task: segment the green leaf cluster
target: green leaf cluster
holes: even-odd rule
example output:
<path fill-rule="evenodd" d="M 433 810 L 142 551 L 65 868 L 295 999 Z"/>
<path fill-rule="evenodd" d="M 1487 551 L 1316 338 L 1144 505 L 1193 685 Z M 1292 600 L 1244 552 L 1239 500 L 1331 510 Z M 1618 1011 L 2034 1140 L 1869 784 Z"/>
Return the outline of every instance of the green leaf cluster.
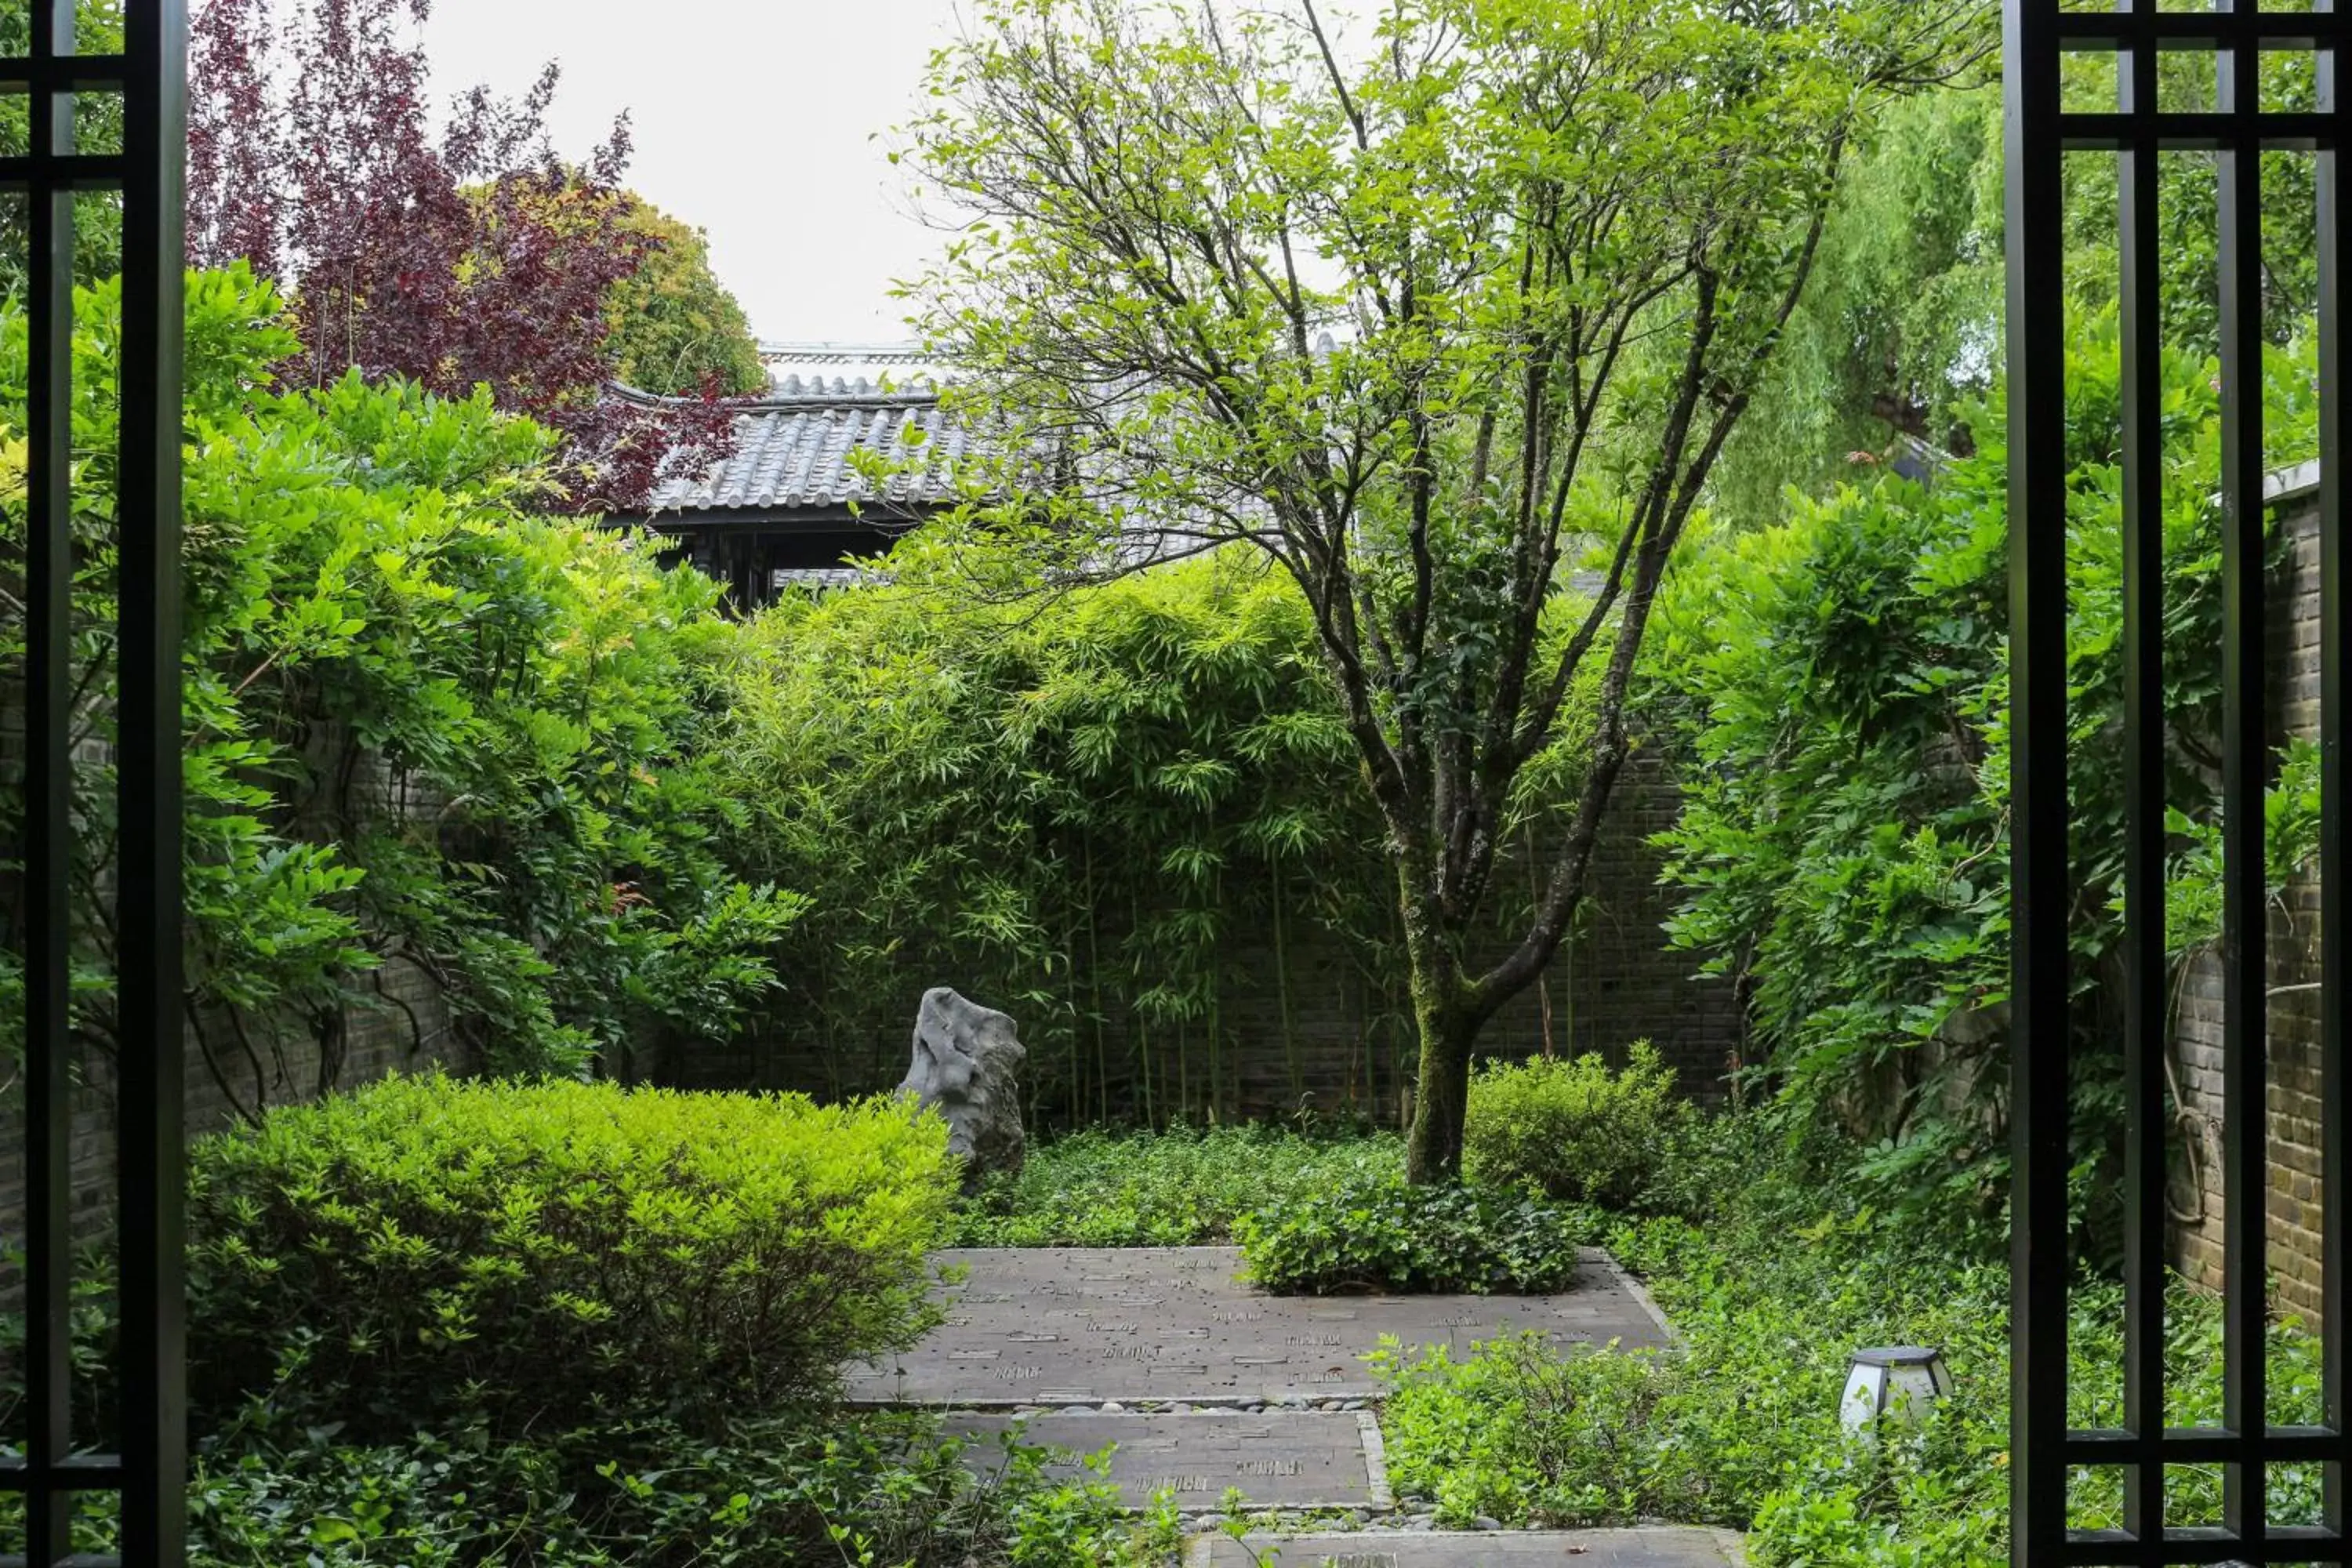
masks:
<path fill-rule="evenodd" d="M 1545 1294 L 1568 1289 L 1573 1282 L 1585 1234 L 1570 1213 L 1518 1190 L 1463 1184 L 1409 1185 L 1394 1172 L 1372 1175 L 1351 1174 L 1299 1187 L 1241 1218 L 1234 1228 L 1251 1280 L 1277 1294 L 1323 1295 L 1353 1292 L 1404 1292 Z"/>
<path fill-rule="evenodd" d="M 1864 1141 L 1869 1169 L 1923 1213 L 1990 1215 L 2001 1190 L 2007 1135 L 1998 1082 L 2008 982 L 2007 547 L 2002 403 L 1998 392 L 1977 414 L 1978 450 L 1923 488 L 1892 478 L 1813 500 L 1792 497 L 1784 523 L 1700 544 L 1662 605 L 1651 667 L 1654 710 L 1670 719 L 1686 757 L 1685 813 L 1662 840 L 1682 902 L 1669 933 L 1747 994 L 1770 1085 Z M 2086 1190 L 2107 1149 L 2115 1111 L 2124 807 L 2120 402 L 2112 312 L 2083 321 L 2069 349 L 2069 647 L 2074 965 L 2078 993 L 2078 1173 Z M 2168 947 L 2179 955 L 2214 936 L 2221 621 L 2217 422 L 2212 363 L 2174 352 L 2164 358 L 2163 558 L 2167 793 L 2174 827 L 2168 873 Z M 2315 848 L 2309 758 L 2284 747 L 2273 761 L 2270 881 L 2279 887 Z M 2307 347 L 2273 353 L 2274 456 L 2309 451 Z"/>
<path fill-rule="evenodd" d="M 724 854 L 739 809 L 699 744 L 715 718 L 735 635 L 702 577 L 659 568 L 645 542 L 534 512 L 550 438 L 529 422 L 498 415 L 485 394 L 456 402 L 352 376 L 313 394 L 275 393 L 269 369 L 291 350 L 276 293 L 241 268 L 191 275 L 188 292 L 185 570 L 186 1013 L 230 1102 L 247 1114 L 309 1086 L 290 1081 L 278 1043 L 307 1033 L 318 1041 L 320 1082 L 331 1082 L 353 985 L 394 963 L 434 981 L 477 1058 L 495 1069 L 581 1071 L 594 1055 L 625 1070 L 633 1042 L 723 1035 L 774 981 L 769 951 L 803 906 L 795 896 L 735 879 Z M 115 284 L 78 292 L 74 342 L 75 742 L 102 760 L 113 741 Z M 79 1032 L 102 1049 L 110 1042 L 111 791 L 104 763 L 79 769 L 74 809 Z M 14 665 L 24 646 L 26 317 L 6 306 L 0 321 L 0 658 Z M 23 800 L 0 796 L 11 842 Z M 22 984 L 10 961 L 0 961 L 0 991 Z"/>
<path fill-rule="evenodd" d="M 1815 493 L 1904 455 L 1906 437 L 1968 456 L 1974 444 L 1970 409 L 1990 392 L 2003 370 L 2004 172 L 2000 86 L 1990 82 L 1917 94 L 1860 126 L 1822 235 L 1812 283 L 1790 317 L 1754 406 L 1731 438 L 1709 494 L 1717 515 L 1745 526 L 1776 519 L 1787 484 Z M 2185 149 L 2158 154 L 2157 316 L 2161 341 L 2195 358 L 2219 351 L 2218 153 Z M 2277 150 L 2261 155 L 2263 328 L 2269 343 L 2286 349 L 2307 332 L 2318 299 L 2315 158 Z M 2118 158 L 2104 154 L 2064 159 L 2063 213 L 2065 284 L 2077 309 L 2093 314 L 2115 308 L 2120 287 Z M 2122 56 L 2079 51 L 2062 58 L 2062 97 L 2070 111 L 2115 111 Z M 2168 110 L 2193 112 L 2214 107 L 2216 60 L 2210 54 L 2178 53 L 2158 59 L 2157 101 Z M 2280 49 L 2260 57 L 2260 95 L 2266 110 L 2308 110 L 2316 100 L 2311 54 Z"/>
<path fill-rule="evenodd" d="M 1239 1219 L 1267 1203 L 1360 1176 L 1392 1175 L 1402 1168 L 1402 1146 L 1391 1136 L 1304 1136 L 1285 1128 L 1254 1124 L 1205 1128 L 1181 1126 L 1119 1134 L 1089 1129 L 1031 1150 L 1018 1176 L 992 1178 L 961 1216 L 959 1246 L 1188 1246 L 1228 1241 Z"/>
<path fill-rule="evenodd" d="M 1625 1208 L 1643 1199 L 1680 1141 L 1690 1135 L 1695 1108 L 1675 1095 L 1675 1073 L 1645 1039 L 1629 1047 L 1625 1068 L 1613 1071 L 1601 1056 L 1493 1062 L 1473 1072 L 1465 1131 L 1465 1173 L 1471 1181 L 1529 1188 L 1554 1199 Z"/>
<path fill-rule="evenodd" d="M 258 1414 L 228 1442 L 203 1446 L 194 1458 L 188 1500 L 191 1568 L 374 1568 L 393 1563 L 414 1568 L 801 1568 L 819 1563 L 871 1568 L 1151 1568 L 1171 1560 L 1179 1531 L 1171 1510 L 1131 1516 L 1095 1456 L 1074 1479 L 1055 1453 L 1003 1440 L 992 1448 L 944 1432 L 936 1415 L 871 1412 L 744 1415 L 714 1436 L 654 1419 L 502 1442 L 479 1430 L 414 1434 L 396 1443 L 361 1445 Z M 96 1554 L 119 1551 L 119 1511 L 102 1493 L 78 1496 L 76 1549 Z M 0 1527 L 22 1531 L 22 1494 L 0 1498 Z"/>
<path fill-rule="evenodd" d="M 479 1423 L 499 1436 L 661 1416 L 706 1425 L 733 1410 L 767 1410 L 824 1395 L 846 1362 L 908 1346 L 935 1321 L 925 1255 L 939 1240 L 957 1180 L 941 1122 L 893 1099 L 820 1108 L 801 1098 L 627 1090 L 610 1084 L 465 1082 L 406 1077 L 267 1115 L 258 1126 L 205 1141 L 193 1152 L 189 1200 L 193 1378 L 199 1407 L 220 1418 L 250 1394 L 290 1400 L 378 1440 Z"/>

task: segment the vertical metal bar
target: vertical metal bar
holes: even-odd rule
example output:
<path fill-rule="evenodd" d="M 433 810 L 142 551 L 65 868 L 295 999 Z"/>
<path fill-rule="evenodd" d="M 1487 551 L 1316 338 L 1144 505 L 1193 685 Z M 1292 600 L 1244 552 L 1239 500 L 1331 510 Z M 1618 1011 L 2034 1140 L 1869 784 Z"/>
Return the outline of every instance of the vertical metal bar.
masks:
<path fill-rule="evenodd" d="M 2165 1426 L 2166 1086 L 2165 732 L 2163 660 L 2162 394 L 2156 50 L 2152 35 L 2143 33 L 2119 62 L 2119 108 L 2131 117 L 2131 144 L 2118 155 L 2123 469 L 2126 971 L 2124 1005 L 2125 1141 L 2125 1426 L 2145 1442 L 2160 1438 Z M 2152 1458 L 2133 1468 L 2125 1494 L 2124 1528 L 2140 1540 L 2160 1539 L 2163 1523 L 2163 1464 Z"/>
<path fill-rule="evenodd" d="M 2055 30 L 2056 0 L 2004 0 L 2010 501 L 2012 982 L 2011 1077 L 2011 1563 L 2031 1568 L 2053 1562 L 2064 1542 L 2067 1356 L 2068 951 L 2065 510 L 2062 161 L 2058 153 L 2059 51 Z"/>
<path fill-rule="evenodd" d="M 2219 83 L 2220 110 L 2241 118 L 2241 129 L 2220 155 L 2219 247 L 2224 626 L 2223 647 L 2222 873 L 2224 1004 L 2224 1423 L 2244 1441 L 2266 1428 L 2266 1234 L 2268 1151 L 2264 795 L 2270 770 L 2265 688 L 2262 258 L 2259 142 L 2250 132 L 2259 101 L 2258 51 L 2241 46 L 2223 57 Z M 2225 1467 L 2224 1526 L 2249 1541 L 2260 1541 L 2266 1522 L 2266 1471 L 2255 1444 L 2246 1440 L 2240 1461 Z"/>
<path fill-rule="evenodd" d="M 2346 793 L 2352 784 L 2346 763 L 2347 679 L 2352 666 L 2346 658 L 2344 500 L 2345 425 L 2341 275 L 2347 216 L 2340 182 L 2341 154 L 2332 144 L 2316 152 L 2318 315 L 2320 614 L 2322 806 L 2320 849 L 2322 1247 L 2322 1421 L 2339 1435 L 2337 1461 L 2326 1466 L 2323 1523 L 2340 1535 L 2347 1528 L 2342 1435 L 2352 1429 L 2352 1411 L 2347 1410 L 2345 1336 L 2352 1321 L 2345 1296 L 2347 1202 L 2346 1130 L 2352 1121 L 2346 1058 L 2347 963 L 2352 963 L 2352 840 L 2346 836 Z M 2317 60 L 2317 107 L 2331 116 L 2339 108 L 2335 50 L 2321 49 Z M 2318 9 L 2333 11 L 2332 0 L 2319 0 Z"/>
<path fill-rule="evenodd" d="M 28 192 L 27 563 L 26 873 L 28 918 L 26 1001 L 26 1256 L 27 1557 L 43 1565 L 62 1562 L 69 1551 L 70 1496 L 53 1489 L 47 1479 L 70 1450 L 71 1185 L 70 866 L 73 779 L 69 384 L 73 237 L 71 193 L 37 187 Z M 70 150 L 71 102 L 36 95 L 28 110 L 31 152 L 37 158 Z M 72 0 L 56 0 L 32 12 L 32 53 L 37 62 L 72 50 Z"/>
<path fill-rule="evenodd" d="M 180 413 L 184 241 L 185 18 L 184 0 L 131 0 L 126 7 L 125 154 L 120 452 L 120 969 L 121 1032 L 120 1143 L 123 1422 L 122 1552 L 128 1568 L 175 1568 L 184 1561 L 185 1439 L 183 1263 L 184 1191 L 181 954 Z"/>

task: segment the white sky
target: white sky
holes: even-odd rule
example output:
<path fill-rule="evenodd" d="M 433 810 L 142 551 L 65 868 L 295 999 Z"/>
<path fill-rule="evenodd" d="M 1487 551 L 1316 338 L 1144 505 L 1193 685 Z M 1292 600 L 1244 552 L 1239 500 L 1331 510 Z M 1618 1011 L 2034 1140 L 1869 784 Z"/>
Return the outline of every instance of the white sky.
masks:
<path fill-rule="evenodd" d="M 756 335 L 780 340 L 894 341 L 907 337 L 904 305 L 887 297 L 891 280 L 919 273 L 942 239 L 912 217 L 906 175 L 887 162 L 887 129 L 913 116 L 929 51 L 955 35 L 954 0 L 437 0 L 425 36 L 438 104 L 477 81 L 509 95 L 526 87 L 551 57 L 563 68 L 549 125 L 559 152 L 577 156 L 602 137 L 620 110 L 631 110 L 635 149 L 628 183 L 656 205 L 708 231 L 714 270 L 743 304 Z"/>

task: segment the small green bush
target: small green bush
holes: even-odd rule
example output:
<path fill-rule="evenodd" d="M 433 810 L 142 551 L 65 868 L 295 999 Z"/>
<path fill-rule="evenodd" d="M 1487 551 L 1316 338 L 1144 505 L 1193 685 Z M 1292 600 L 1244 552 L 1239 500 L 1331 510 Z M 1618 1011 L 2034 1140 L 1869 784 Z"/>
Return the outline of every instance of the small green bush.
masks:
<path fill-rule="evenodd" d="M 1490 1064 L 1474 1075 L 1465 1126 L 1465 1171 L 1473 1181 L 1528 1186 L 1556 1199 L 1626 1209 L 1643 1197 L 1671 1151 L 1687 1135 L 1696 1113 L 1675 1094 L 1675 1074 L 1647 1040 L 1633 1044 L 1624 1070 L 1613 1073 L 1600 1055 Z"/>
<path fill-rule="evenodd" d="M 1395 1175 L 1402 1171 L 1402 1144 L 1392 1135 L 1340 1138 L 1259 1126 L 1194 1129 L 1179 1126 L 1157 1132 L 1083 1131 L 1033 1149 L 1017 1178 L 993 1177 L 961 1214 L 958 1239 L 962 1246 L 1175 1246 L 1223 1242 L 1244 1214 L 1295 1191 L 1354 1176 Z"/>
<path fill-rule="evenodd" d="M 939 1241 L 956 1183 L 940 1122 L 889 1100 L 820 1108 L 801 1098 L 627 1090 L 604 1083 L 490 1084 L 434 1078 L 394 1079 L 351 1095 L 270 1113 L 257 1129 L 205 1141 L 194 1154 L 190 1196 L 193 1356 L 200 1399 L 215 1414 L 265 1385 L 305 1390 L 360 1434 L 478 1420 L 496 1436 L 666 1413 L 696 1419 L 721 1410 L 763 1410 L 831 1391 L 842 1363 L 908 1345 L 931 1322 L 924 1254 Z"/>
<path fill-rule="evenodd" d="M 1321 1295 L 1364 1290 L 1547 1294 L 1572 1284 L 1581 1237 L 1567 1214 L 1527 1194 L 1466 1185 L 1415 1187 L 1391 1177 L 1358 1178 L 1305 1188 L 1244 1218 L 1236 1228 L 1253 1280 L 1276 1293 Z"/>
<path fill-rule="evenodd" d="M 1151 1568 L 1171 1560 L 1178 1525 L 1167 1506 L 1139 1519 L 1129 1514 L 1096 1463 L 1074 1478 L 1046 1449 L 946 1436 L 935 1415 L 898 1412 L 730 1421 L 714 1433 L 694 1433 L 658 1420 L 521 1441 L 495 1441 L 479 1431 L 415 1434 L 397 1443 L 360 1445 L 267 1421 L 197 1453 L 188 1492 L 190 1568 Z M 104 1494 L 83 1494 L 73 1529 L 76 1550 L 98 1555 L 120 1550 L 119 1510 Z M 22 1495 L 0 1496 L 0 1534 L 23 1532 Z"/>
<path fill-rule="evenodd" d="M 1548 1527 L 1622 1525 L 1654 1517 L 1743 1530 L 1759 1568 L 1998 1568 L 2007 1561 L 2009 1274 L 1869 1201 L 1871 1188 L 1850 1177 L 1852 1152 L 1834 1144 L 1802 1150 L 1748 1111 L 1714 1123 L 1722 1145 L 1751 1153 L 1743 1181 L 1725 1184 L 1704 1227 L 1675 1216 L 1609 1220 L 1601 1236 L 1619 1261 L 1644 1279 L 1679 1334 L 1675 1349 L 1624 1352 L 1511 1338 L 1477 1344 L 1469 1359 L 1391 1349 L 1374 1362 L 1388 1392 L 1381 1413 L 1389 1476 L 1400 1497 L 1428 1499 L 1444 1524 L 1465 1524 L 1479 1516 Z M 1855 1444 L 1840 1425 L 1837 1402 L 1853 1348 L 1902 1342 L 1940 1347 L 1956 1389 L 1909 1442 Z M 2122 1421 L 2122 1299 L 2117 1286 L 2085 1276 L 2071 1293 L 2069 1426 L 2110 1428 Z M 2167 1425 L 2214 1424 L 2221 1415 L 2221 1302 L 2175 1278 L 2167 1301 Z M 2268 1419 L 2287 1426 L 2320 1419 L 2320 1341 L 2283 1318 L 2269 1327 Z M 2219 1467 L 2180 1466 L 2168 1477 L 2168 1518 L 2185 1526 L 2220 1522 L 2223 1477 Z M 2070 1484 L 2070 1515 L 2079 1529 L 2116 1529 L 2124 1520 L 2118 1473 L 2084 1469 Z M 2323 1505 L 2317 1468 L 2281 1467 L 2270 1493 L 2276 1522 L 2315 1521 Z"/>

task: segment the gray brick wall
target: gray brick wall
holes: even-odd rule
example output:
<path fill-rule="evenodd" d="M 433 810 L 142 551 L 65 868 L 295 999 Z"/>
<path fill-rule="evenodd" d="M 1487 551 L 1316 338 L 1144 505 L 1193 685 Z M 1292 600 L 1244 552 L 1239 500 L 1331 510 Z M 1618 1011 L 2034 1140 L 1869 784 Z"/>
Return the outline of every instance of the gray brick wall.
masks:
<path fill-rule="evenodd" d="M 2270 911 L 2267 950 L 2269 996 L 2267 1116 L 2269 1182 L 2264 1205 L 2269 1261 L 2283 1308 L 2311 1316 L 2321 1309 L 2320 996 L 2317 991 L 2319 889 L 2315 869 L 2298 876 Z M 2220 964 L 2210 952 L 2190 959 L 2179 977 L 2172 1039 L 2179 1115 L 2171 1163 L 2176 1258 L 2186 1274 L 2205 1284 L 2220 1284 L 2223 1245 L 2223 999 Z M 2290 489 L 2279 507 L 2280 552 L 2269 592 L 2273 614 L 2268 628 L 2272 737 L 2317 737 L 2319 706 L 2318 520 L 2315 497 Z"/>
<path fill-rule="evenodd" d="M 1404 976 L 1400 968 L 1295 914 L 1277 941 L 1270 919 L 1228 935 L 1221 958 L 1215 1021 L 1148 1037 L 1121 1003 L 1118 981 L 1102 978 L 1104 1026 L 1081 1024 L 1074 1040 L 1033 1040 L 1028 1085 L 1048 1121 L 1166 1120 L 1171 1107 L 1189 1103 L 1197 1121 L 1213 1097 L 1222 1119 L 1283 1117 L 1303 1110 L 1395 1124 L 1405 1116 L 1415 1054 Z M 1718 1099 L 1745 1035 L 1730 983 L 1696 977 L 1694 957 L 1667 950 L 1660 925 L 1672 906 L 1656 886 L 1661 856 L 1645 840 L 1676 816 L 1681 795 L 1662 753 L 1643 748 L 1626 767 L 1596 847 L 1589 899 L 1576 935 L 1538 983 L 1492 1021 L 1483 1047 L 1496 1057 L 1599 1052 L 1619 1061 L 1632 1040 L 1654 1040 L 1696 1098 Z M 922 990 L 938 984 L 969 985 L 931 956 L 903 962 L 855 1039 L 824 1038 L 790 993 L 740 1040 L 676 1054 L 657 1077 L 689 1087 L 763 1087 L 838 1096 L 892 1087 L 908 1067 L 909 1030 Z M 1081 955 L 1067 993 L 1090 998 L 1095 982 Z M 1105 927 L 1096 948 L 1116 952 L 1117 930 Z M 975 1000 L 1021 1015 L 1020 1008 L 975 991 Z M 1523 863 L 1503 873 L 1517 887 L 1528 879 Z M 1263 908 L 1263 897 L 1236 897 L 1234 907 Z M 1071 1085 L 1084 1085 L 1084 1104 L 1075 1103 Z"/>

